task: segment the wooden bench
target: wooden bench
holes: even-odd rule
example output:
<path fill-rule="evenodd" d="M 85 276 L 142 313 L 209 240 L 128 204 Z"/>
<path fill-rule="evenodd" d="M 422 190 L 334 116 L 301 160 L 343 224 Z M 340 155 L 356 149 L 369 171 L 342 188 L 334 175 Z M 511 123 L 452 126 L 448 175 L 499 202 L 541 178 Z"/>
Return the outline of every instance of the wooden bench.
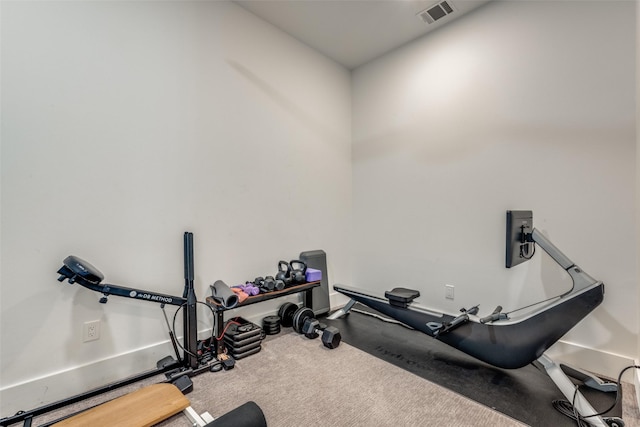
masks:
<path fill-rule="evenodd" d="M 190 402 L 175 385 L 166 383 L 161 383 L 148 386 L 97 406 L 76 415 L 53 425 L 57 427 L 150 427 L 190 407 Z"/>

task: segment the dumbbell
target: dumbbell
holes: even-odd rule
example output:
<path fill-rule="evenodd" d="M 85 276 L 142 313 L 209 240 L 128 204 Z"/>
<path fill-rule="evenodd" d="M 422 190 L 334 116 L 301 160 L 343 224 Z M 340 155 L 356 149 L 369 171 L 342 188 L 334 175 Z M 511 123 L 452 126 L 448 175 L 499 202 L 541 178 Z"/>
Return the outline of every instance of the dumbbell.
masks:
<path fill-rule="evenodd" d="M 303 333 L 302 329 L 306 320 L 316 318 L 312 309 L 303 306 L 299 308 L 296 304 L 288 302 L 283 304 L 278 311 L 278 315 L 281 320 L 281 325 L 285 327 L 292 327 L 298 333 Z"/>
<path fill-rule="evenodd" d="M 318 337 L 321 332 L 322 334 L 322 342 L 324 346 L 330 349 L 333 349 L 339 346 L 341 339 L 341 335 L 338 329 L 335 327 L 322 324 L 316 319 L 311 318 L 307 318 L 302 328 L 302 332 L 308 339 L 314 339 Z"/>
<path fill-rule="evenodd" d="M 244 291 L 247 295 L 252 296 L 258 295 L 260 292 L 260 290 L 258 286 L 251 282 L 247 282 L 243 285 L 238 285 L 237 287 Z"/>
<path fill-rule="evenodd" d="M 319 332 L 322 331 L 322 341 L 324 346 L 331 349 L 336 348 L 339 344 L 341 340 L 341 334 L 337 328 L 329 326 L 330 327 L 321 328 L 319 323 L 315 317 L 314 312 L 310 309 L 306 307 L 301 307 L 296 310 L 292 317 L 292 325 L 294 330 L 299 333 L 303 334 L 309 338 L 315 338 L 319 336 Z"/>
<path fill-rule="evenodd" d="M 315 318 L 314 312 L 309 308 L 303 306 L 297 309 L 293 315 L 292 326 L 295 332 L 302 334 L 302 328 L 306 320 Z"/>
<path fill-rule="evenodd" d="M 273 284 L 271 284 L 271 289 L 268 288 L 269 283 L 265 283 L 264 279 L 265 278 L 261 276 L 254 279 L 253 280 L 253 284 L 257 286 L 260 291 L 261 294 L 272 291 L 273 289 Z"/>
<path fill-rule="evenodd" d="M 265 293 L 270 292 L 276 290 L 280 290 L 284 289 L 284 282 L 280 280 L 275 280 L 273 276 L 268 276 L 264 278 L 260 277 L 255 278 L 253 283 L 260 288 L 261 292 Z"/>
<path fill-rule="evenodd" d="M 275 290 L 281 290 L 285 288 L 285 286 L 286 286 L 284 281 L 279 279 L 275 279 Z"/>
<path fill-rule="evenodd" d="M 257 277 L 254 281 L 255 286 L 259 286 L 262 292 L 270 292 L 276 290 L 280 290 L 284 289 L 284 282 L 281 280 L 277 280 L 272 276 L 266 276 L 265 278 Z"/>

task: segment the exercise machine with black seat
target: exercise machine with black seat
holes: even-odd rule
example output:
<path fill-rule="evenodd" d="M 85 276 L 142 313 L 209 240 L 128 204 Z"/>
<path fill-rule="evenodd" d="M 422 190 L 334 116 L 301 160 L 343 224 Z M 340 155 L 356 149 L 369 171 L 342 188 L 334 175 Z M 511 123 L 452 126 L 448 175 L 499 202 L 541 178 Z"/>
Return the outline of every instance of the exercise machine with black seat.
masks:
<path fill-rule="evenodd" d="M 184 276 L 185 282 L 182 296 L 167 295 L 152 291 L 102 283 L 104 276 L 96 267 L 76 256 L 69 256 L 64 259 L 63 264 L 58 271 L 58 281 L 62 282 L 66 280 L 70 284 L 77 284 L 103 295 L 98 302 L 105 304 L 111 295 L 160 304 L 168 324 L 164 310 L 165 305 L 173 305 L 183 310 L 183 345 L 179 344 L 174 336 L 174 328 L 169 327 L 171 340 L 177 359 L 168 356 L 158 361 L 155 368 L 114 383 L 28 411 L 20 411 L 16 415 L 0 419 L 0 427 L 8 426 L 16 423 L 23 422 L 24 427 L 29 427 L 34 417 L 139 381 L 160 374 L 166 374 L 166 382 L 184 394 L 188 393 L 194 388 L 190 377 L 211 370 L 223 361 L 215 360 L 215 354 L 211 357 L 203 357 L 198 350 L 196 307 L 198 303 L 195 292 L 194 283 L 193 232 L 184 232 Z M 255 403 L 248 403 L 209 423 L 205 422 L 209 415 L 203 419 L 193 411 L 186 410 L 185 414 L 192 420 L 193 425 L 202 426 L 223 426 L 228 425 L 252 427 L 264 427 L 266 423 L 263 413 Z M 157 403 L 158 396 L 166 396 L 172 403 L 175 399 L 173 389 L 157 388 L 141 389 L 148 391 L 138 393 L 134 392 L 116 399 L 119 408 L 126 407 L 125 413 L 135 410 L 134 402 L 142 396 L 149 396 Z M 65 425 L 81 425 L 86 417 L 93 417 L 92 420 L 99 419 L 105 410 L 103 405 L 115 405 L 109 402 L 77 414 L 76 421 L 65 421 Z M 156 407 L 161 416 L 170 416 L 174 414 L 166 411 L 170 404 L 163 405 L 161 401 Z M 152 412 L 148 408 L 139 410 Z M 182 349 L 181 357 L 178 347 Z M 134 425 L 147 425 L 143 423 Z"/>
<path fill-rule="evenodd" d="M 602 417 L 603 413 L 597 412 L 574 385 L 565 372 L 570 370 L 553 361 L 545 352 L 550 347 L 599 305 L 604 300 L 604 284 L 590 276 L 567 257 L 545 236 L 533 227 L 533 216 L 531 211 L 507 211 L 506 254 L 506 267 L 511 268 L 532 258 L 535 252 L 535 244 L 540 247 L 569 274 L 573 282 L 571 289 L 559 295 L 529 306 L 505 312 L 500 305 L 491 313 L 483 317 L 476 316 L 479 310 L 477 306 L 457 314 L 442 313 L 413 303 L 420 295 L 420 291 L 404 288 L 395 288 L 386 292 L 384 297 L 372 295 L 362 290 L 341 285 L 333 285 L 336 291 L 351 298 L 347 304 L 330 315 L 327 319 L 336 319 L 349 313 L 356 303 L 360 303 L 453 347 L 475 358 L 500 368 L 515 369 L 523 367 L 533 362 L 538 362 L 572 405 L 580 417 L 591 426 L 602 427 L 624 426 L 623 421 L 617 417 Z M 583 373 L 589 380 L 584 383 L 602 391 L 617 391 L 617 385 Z"/>

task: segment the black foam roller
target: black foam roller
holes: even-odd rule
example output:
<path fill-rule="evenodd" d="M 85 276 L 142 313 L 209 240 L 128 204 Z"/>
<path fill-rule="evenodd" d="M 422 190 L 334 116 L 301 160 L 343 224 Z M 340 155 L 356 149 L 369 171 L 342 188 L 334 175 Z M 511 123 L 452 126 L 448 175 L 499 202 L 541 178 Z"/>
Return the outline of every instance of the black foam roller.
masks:
<path fill-rule="evenodd" d="M 254 401 L 250 401 L 244 404 L 221 416 L 210 423 L 206 424 L 205 427 L 266 427 L 267 425 L 266 420 L 262 411 L 258 405 Z"/>

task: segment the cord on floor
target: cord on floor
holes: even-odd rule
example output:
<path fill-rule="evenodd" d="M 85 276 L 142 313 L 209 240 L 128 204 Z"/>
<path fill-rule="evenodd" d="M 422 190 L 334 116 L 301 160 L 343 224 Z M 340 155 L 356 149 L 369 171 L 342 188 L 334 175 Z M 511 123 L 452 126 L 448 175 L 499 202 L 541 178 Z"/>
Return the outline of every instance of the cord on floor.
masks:
<path fill-rule="evenodd" d="M 555 409 L 564 415 L 576 421 L 576 425 L 579 427 L 589 427 L 587 418 L 604 415 L 617 406 L 621 397 L 621 379 L 624 373 L 625 372 L 630 369 L 640 369 L 640 366 L 636 365 L 630 365 L 621 370 L 618 376 L 617 381 L 616 397 L 614 403 L 608 408 L 598 413 L 590 415 L 584 416 L 578 413 L 575 407 L 575 401 L 578 391 L 578 385 L 575 389 L 572 402 L 564 400 L 554 400 L 552 403 Z M 620 427 L 625 425 L 623 423 Z"/>

